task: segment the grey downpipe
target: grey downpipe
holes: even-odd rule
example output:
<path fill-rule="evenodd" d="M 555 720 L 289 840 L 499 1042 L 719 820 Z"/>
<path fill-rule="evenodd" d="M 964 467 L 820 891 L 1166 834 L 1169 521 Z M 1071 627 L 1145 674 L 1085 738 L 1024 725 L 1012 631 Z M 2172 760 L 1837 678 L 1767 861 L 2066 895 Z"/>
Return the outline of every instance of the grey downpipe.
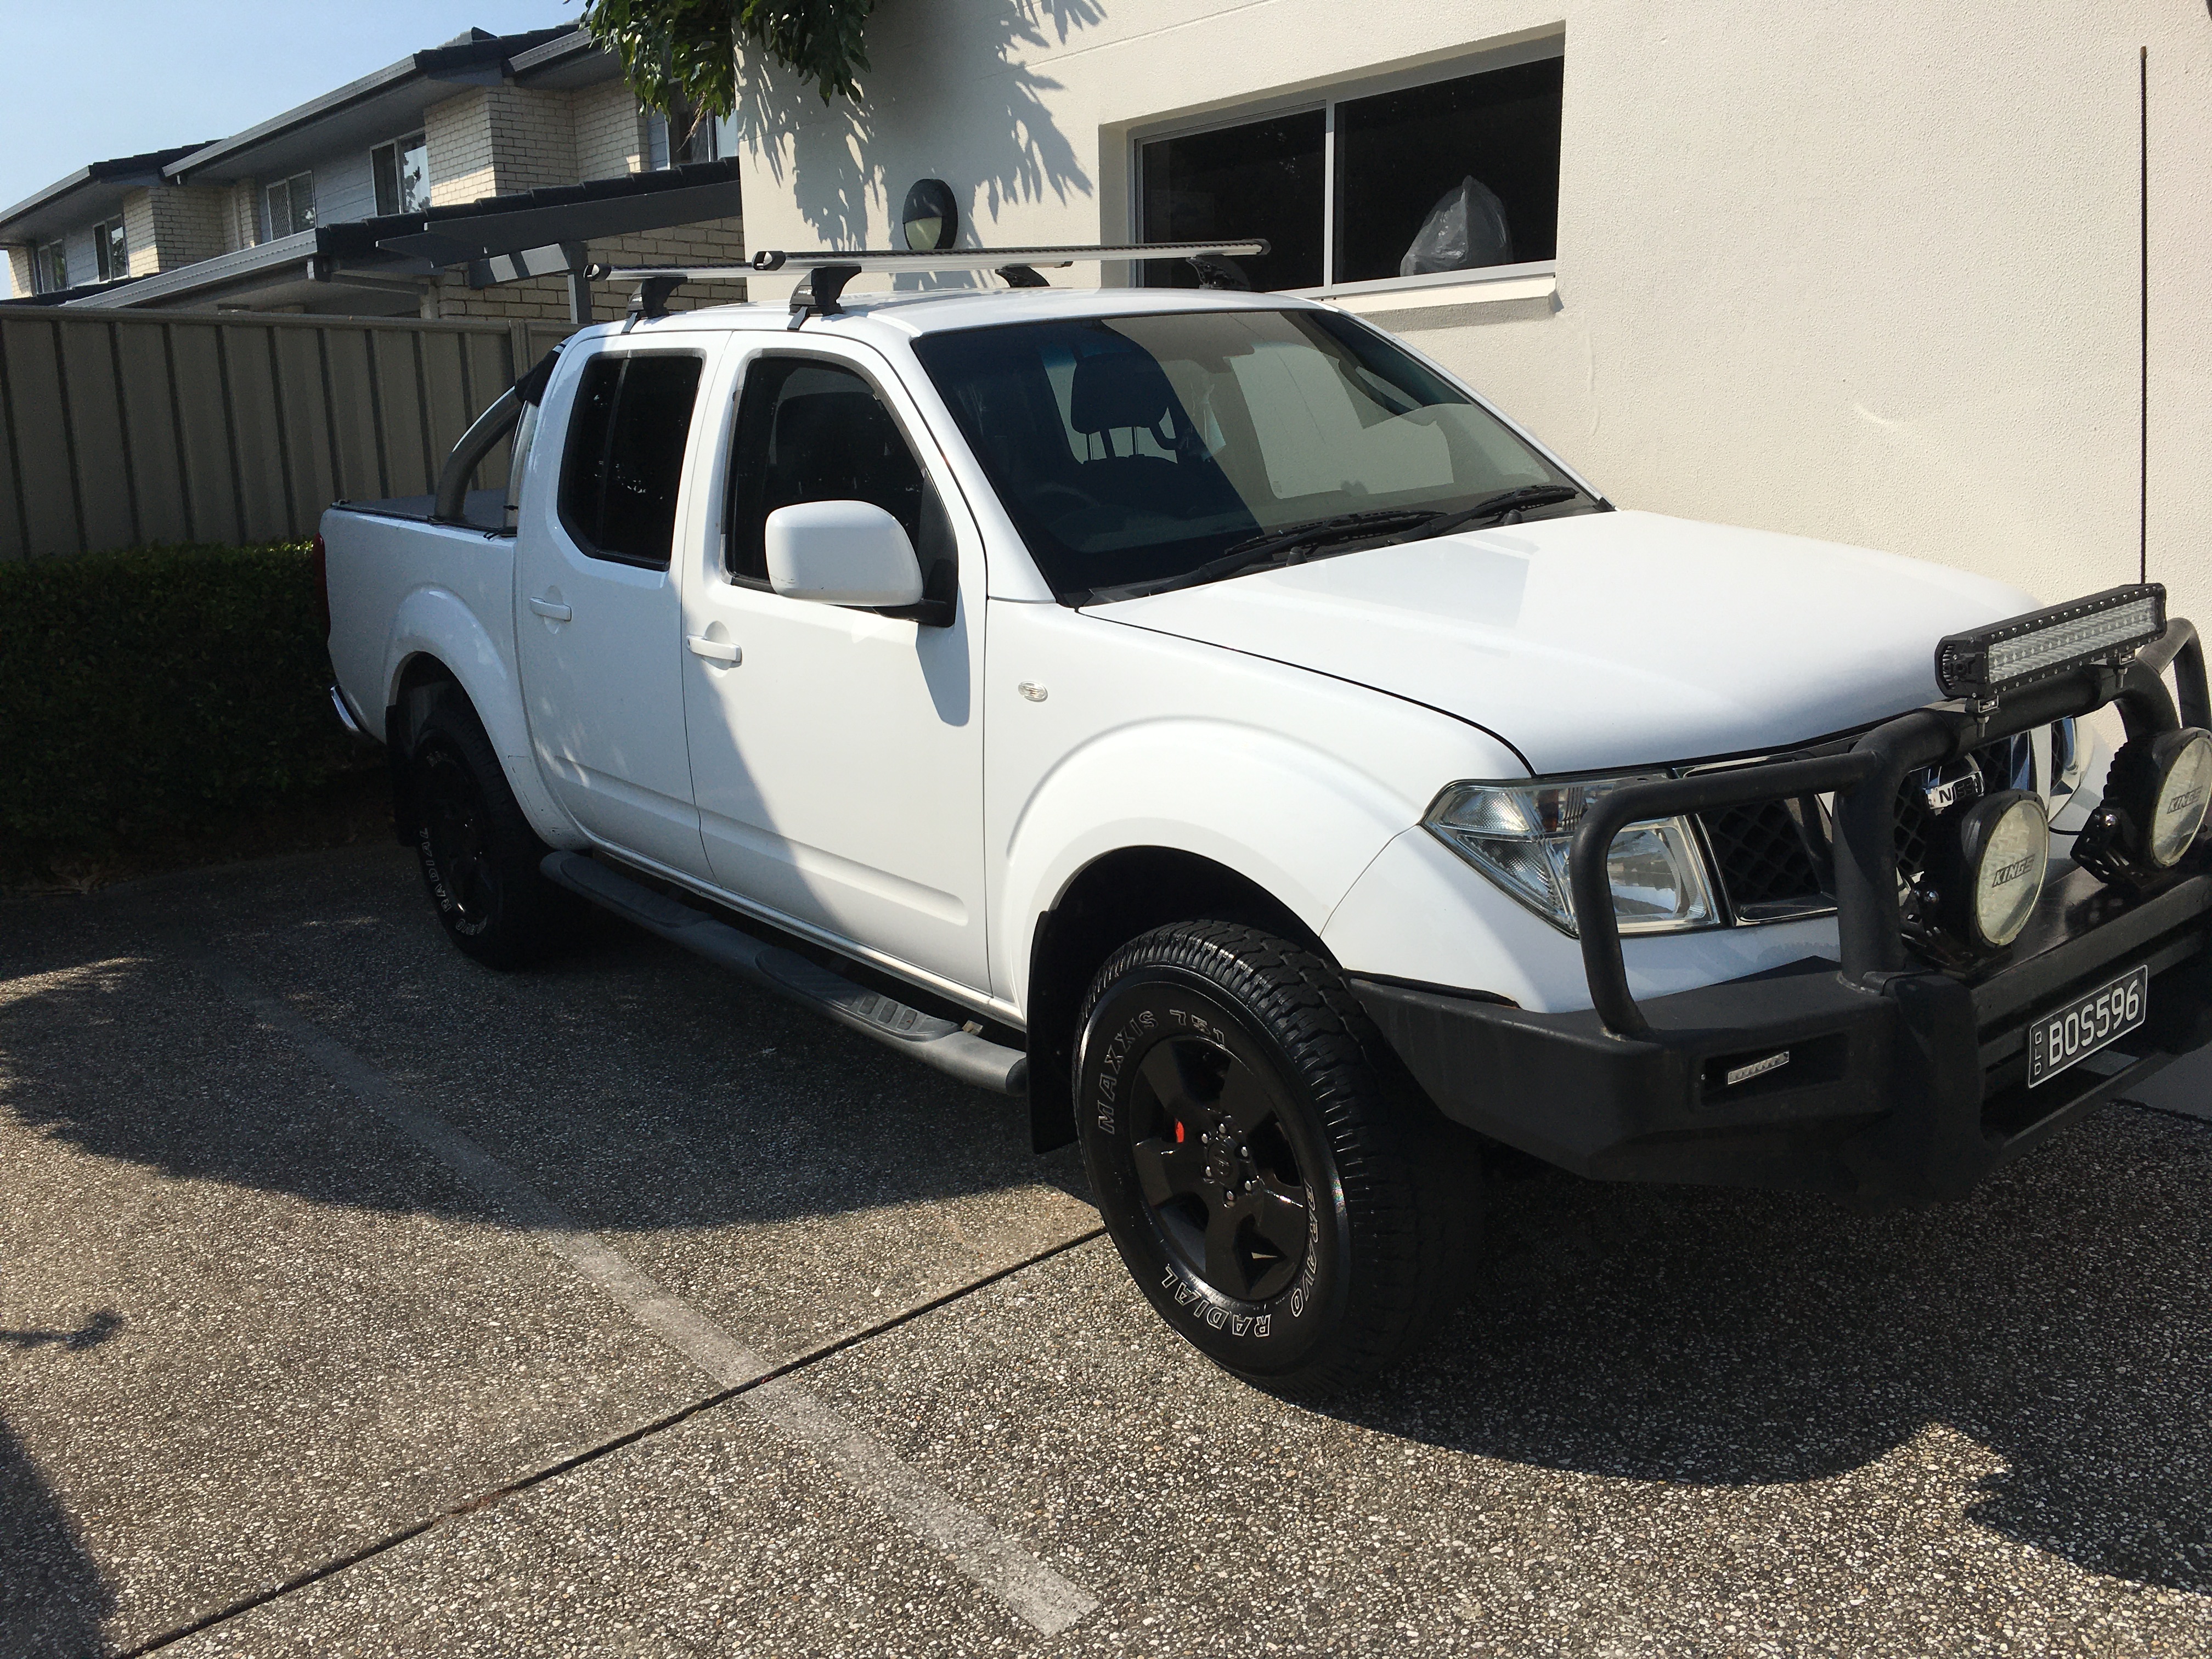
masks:
<path fill-rule="evenodd" d="M 510 386 L 478 416 L 459 440 L 446 460 L 439 479 L 432 516 L 436 522 L 463 523 L 469 481 L 485 457 L 520 422 L 525 402 L 520 386 Z"/>

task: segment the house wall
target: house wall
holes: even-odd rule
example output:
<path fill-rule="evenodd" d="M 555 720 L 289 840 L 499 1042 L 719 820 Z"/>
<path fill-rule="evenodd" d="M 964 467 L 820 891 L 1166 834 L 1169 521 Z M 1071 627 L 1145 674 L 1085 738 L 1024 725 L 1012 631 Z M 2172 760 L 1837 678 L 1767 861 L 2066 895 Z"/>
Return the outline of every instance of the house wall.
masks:
<path fill-rule="evenodd" d="M 29 247 L 11 245 L 7 247 L 9 290 L 9 298 L 28 296 L 33 290 L 31 252 Z"/>
<path fill-rule="evenodd" d="M 2045 6 L 1874 0 L 1779 9 L 1750 0 L 1366 0 L 1353 30 L 1331 0 L 1113 0 L 1051 11 L 911 0 L 872 16 L 865 108 L 830 106 L 771 70 L 744 122 L 748 229 L 756 246 L 883 245 L 901 196 L 917 176 L 949 180 L 983 243 L 1119 240 L 1132 235 L 1131 130 L 1303 95 L 1350 76 L 1445 63 L 1473 49 L 1565 29 L 1565 81 L 1556 289 L 1513 305 L 1431 305 L 1391 322 L 1585 470 L 1621 504 L 1875 545 L 1992 573 L 2053 599 L 2135 578 L 2138 471 L 2137 49 L 2149 48 L 2150 294 L 2149 574 L 2174 586 L 2178 609 L 2212 617 L 2212 21 L 2201 0 L 2053 0 Z"/>
<path fill-rule="evenodd" d="M 479 88 L 429 107 L 424 115 L 432 204 L 437 206 L 467 203 L 497 193 L 489 88 Z"/>
<path fill-rule="evenodd" d="M 635 97 L 625 83 L 618 80 L 580 89 L 572 94 L 571 118 L 577 177 L 580 180 L 611 178 L 645 170 L 643 125 Z"/>
<path fill-rule="evenodd" d="M 216 189 L 161 186 L 133 191 L 125 198 L 124 212 L 132 276 L 144 276 L 191 264 L 224 252 L 225 193 Z"/>
<path fill-rule="evenodd" d="M 312 167 L 318 223 L 334 223 L 374 216 L 376 210 L 374 175 L 368 146 L 332 152 L 318 159 Z"/>
<path fill-rule="evenodd" d="M 259 184 L 250 177 L 219 189 L 222 198 L 220 212 L 225 252 L 233 252 L 258 245 L 264 240 L 261 233 Z"/>
<path fill-rule="evenodd" d="M 540 278 L 471 290 L 460 273 L 448 271 L 438 283 L 423 313 L 441 318 L 505 318 L 567 325 L 570 314 L 566 277 Z M 613 264 L 741 264 L 744 256 L 744 221 L 731 218 L 659 231 L 600 239 L 589 244 L 592 258 Z M 687 284 L 669 299 L 671 310 L 687 310 L 744 301 L 748 284 L 740 283 Z M 593 283 L 593 320 L 610 320 L 624 315 L 634 285 Z"/>

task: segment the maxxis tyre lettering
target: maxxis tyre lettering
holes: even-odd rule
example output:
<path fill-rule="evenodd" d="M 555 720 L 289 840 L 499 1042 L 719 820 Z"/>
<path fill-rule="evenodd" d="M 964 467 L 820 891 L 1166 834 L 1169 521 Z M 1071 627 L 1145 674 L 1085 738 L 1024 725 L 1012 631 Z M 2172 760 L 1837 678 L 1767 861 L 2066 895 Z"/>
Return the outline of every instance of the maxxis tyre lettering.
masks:
<path fill-rule="evenodd" d="M 1079 1137 L 1110 1235 L 1143 1291 L 1164 1320 L 1218 1364 L 1261 1385 L 1297 1396 L 1331 1393 L 1372 1375 L 1431 1333 L 1460 1291 L 1480 1188 L 1469 1139 L 1445 1125 L 1417 1093 L 1333 966 L 1309 950 L 1244 924 L 1200 921 L 1158 929 L 1122 947 L 1099 969 L 1083 1006 L 1074 1068 Z M 1293 1263 L 1287 1226 L 1292 1187 L 1304 1189 L 1304 1251 Z"/>

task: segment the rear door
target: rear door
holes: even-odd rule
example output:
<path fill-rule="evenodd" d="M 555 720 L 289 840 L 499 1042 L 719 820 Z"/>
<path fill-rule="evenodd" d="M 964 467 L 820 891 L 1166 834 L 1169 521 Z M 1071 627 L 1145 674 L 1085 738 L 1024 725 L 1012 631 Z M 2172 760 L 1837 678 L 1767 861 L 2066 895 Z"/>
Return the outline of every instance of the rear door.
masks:
<path fill-rule="evenodd" d="M 567 383 L 569 408 L 545 411 L 549 426 L 564 434 L 560 456 L 533 455 L 532 483 L 522 503 L 517 553 L 516 617 L 519 666 L 534 748 L 549 788 L 595 840 L 690 875 L 706 873 L 685 738 L 681 607 L 671 553 L 687 507 L 687 465 L 712 336 L 627 348 L 619 336 L 592 353 Z"/>
<path fill-rule="evenodd" d="M 971 988 L 986 989 L 980 700 L 983 569 L 978 533 L 915 409 L 880 358 L 829 340 L 789 349 L 751 337 L 739 380 L 729 443 L 717 472 L 726 480 L 718 533 L 702 535 L 686 583 L 684 674 L 692 767 L 704 841 L 717 884 L 780 917 Z M 924 568 L 926 603 L 902 615 L 786 599 L 769 586 L 762 527 L 775 508 L 805 501 L 852 499 L 880 505 L 906 526 Z"/>

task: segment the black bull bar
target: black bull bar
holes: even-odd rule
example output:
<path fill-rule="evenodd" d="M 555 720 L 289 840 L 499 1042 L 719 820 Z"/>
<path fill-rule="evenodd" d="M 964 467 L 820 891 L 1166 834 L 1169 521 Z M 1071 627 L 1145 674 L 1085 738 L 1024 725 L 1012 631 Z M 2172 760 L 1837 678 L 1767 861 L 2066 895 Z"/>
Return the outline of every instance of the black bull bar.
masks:
<path fill-rule="evenodd" d="M 1993 708 L 1923 708 L 1884 723 L 1832 752 L 1620 787 L 1590 805 L 1571 846 L 1569 873 L 1592 1008 L 1546 1014 L 1428 988 L 1355 979 L 1357 993 L 1419 1080 L 1448 1115 L 1584 1175 L 1827 1191 L 1875 1204 L 1959 1196 L 2000 1164 L 2212 1038 L 2212 880 L 2201 842 L 2174 870 L 2136 892 L 2110 887 L 2078 868 L 2050 884 L 2021 939 L 1987 965 L 1939 968 L 1909 955 L 1899 907 L 1896 802 L 1907 776 L 2002 738 L 2117 703 L 2130 739 L 2212 722 L 2203 650 L 2191 623 L 2178 617 L 2124 665 L 2094 665 L 2007 696 Z M 1833 795 L 1832 864 L 1840 959 L 1808 958 L 1787 969 L 1639 1001 L 1630 988 L 1606 865 L 1613 839 L 1630 824 L 1759 802 Z M 2153 972 L 2149 1024 L 2094 1060 L 2032 1089 L 2027 1082 L 2027 1024 L 2140 963 Z M 2172 667 L 2179 710 L 2160 676 Z"/>

